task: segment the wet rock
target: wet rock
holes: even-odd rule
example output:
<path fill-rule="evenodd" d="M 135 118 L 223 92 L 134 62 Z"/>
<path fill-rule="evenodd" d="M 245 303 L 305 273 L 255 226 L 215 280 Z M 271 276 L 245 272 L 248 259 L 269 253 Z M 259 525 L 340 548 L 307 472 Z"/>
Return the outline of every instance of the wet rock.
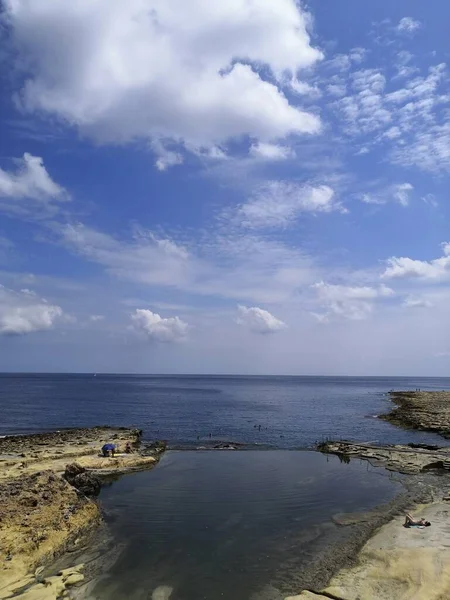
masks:
<path fill-rule="evenodd" d="M 415 474 L 425 471 L 450 471 L 450 447 L 439 448 L 435 451 L 411 448 L 407 446 L 398 445 L 388 446 L 377 446 L 370 444 L 360 444 L 343 441 L 328 441 L 319 444 L 317 448 L 320 452 L 337 455 L 342 460 L 343 455 L 348 461 L 352 457 L 365 459 L 374 465 L 381 465 L 389 470 L 407 474 Z"/>
<path fill-rule="evenodd" d="M 167 441 L 156 441 L 145 445 L 145 447 L 141 449 L 140 454 L 143 456 L 152 456 L 157 455 L 162 453 L 166 450 L 167 446 Z"/>
<path fill-rule="evenodd" d="M 87 496 L 96 496 L 100 493 L 101 485 L 100 480 L 94 475 L 90 473 L 83 467 L 76 463 L 73 463 L 66 466 L 64 477 L 68 483 Z"/>

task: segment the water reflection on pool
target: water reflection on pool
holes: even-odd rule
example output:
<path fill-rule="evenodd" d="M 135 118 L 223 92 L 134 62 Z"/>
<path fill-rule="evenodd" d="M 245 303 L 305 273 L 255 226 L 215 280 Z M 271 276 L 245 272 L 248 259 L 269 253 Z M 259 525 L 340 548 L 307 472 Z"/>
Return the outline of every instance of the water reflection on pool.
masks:
<path fill-rule="evenodd" d="M 101 499 L 118 548 L 125 546 L 113 568 L 96 586 L 91 597 L 101 600 L 268 600 L 276 600 L 298 592 L 301 572 L 320 547 L 332 540 L 342 531 L 330 520 L 333 514 L 367 509 L 392 498 L 401 486 L 382 469 L 376 469 L 359 460 L 342 465 L 337 457 L 328 457 L 317 453 L 288 451 L 204 452 L 168 452 L 153 471 L 130 475 L 103 489 Z"/>

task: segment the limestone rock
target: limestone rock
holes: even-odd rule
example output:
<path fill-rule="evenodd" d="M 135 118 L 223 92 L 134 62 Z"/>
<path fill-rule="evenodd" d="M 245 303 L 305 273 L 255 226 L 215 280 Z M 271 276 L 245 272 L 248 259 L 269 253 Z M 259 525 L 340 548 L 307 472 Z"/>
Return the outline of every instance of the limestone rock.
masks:
<path fill-rule="evenodd" d="M 86 471 L 85 468 L 76 463 L 73 463 L 66 466 L 64 477 L 71 485 L 87 496 L 96 496 L 100 493 L 101 485 L 99 479 L 94 475 Z"/>

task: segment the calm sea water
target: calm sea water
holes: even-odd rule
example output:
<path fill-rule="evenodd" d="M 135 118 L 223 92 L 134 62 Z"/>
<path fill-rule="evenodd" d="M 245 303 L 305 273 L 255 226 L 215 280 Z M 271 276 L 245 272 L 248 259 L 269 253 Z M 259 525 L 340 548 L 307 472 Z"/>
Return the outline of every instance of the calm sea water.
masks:
<path fill-rule="evenodd" d="M 390 498 L 402 487 L 391 474 L 359 461 L 341 464 L 338 458 L 305 451 L 289 451 L 205 452 L 184 451 L 167 453 L 155 470 L 125 477 L 102 491 L 100 498 L 115 539 L 115 547 L 119 557 L 113 568 L 105 574 L 89 596 L 90 600 L 281 600 L 290 595 L 296 595 L 305 585 L 306 568 L 319 553 L 334 543 L 339 547 L 349 528 L 336 526 L 330 518 L 336 513 L 366 510 Z M 315 581 L 309 581 L 309 586 L 314 587 Z"/>
<path fill-rule="evenodd" d="M 322 551 L 346 536 L 349 529 L 335 526 L 331 515 L 368 509 L 392 497 L 401 485 L 383 469 L 355 460 L 342 465 L 337 458 L 295 449 L 312 447 L 316 441 L 328 437 L 387 443 L 418 441 L 445 444 L 441 438 L 431 434 L 401 430 L 375 417 L 392 407 L 386 393 L 392 389 L 450 389 L 450 379 L 287 377 L 175 377 L 43 374 L 39 375 L 0 375 L 0 435 L 103 424 L 137 426 L 144 430 L 146 439 L 167 439 L 171 447 L 191 448 L 215 440 L 240 442 L 266 451 L 219 452 L 169 451 L 154 470 L 127 476 L 103 489 L 100 496 L 113 536 L 113 547 L 117 562 L 85 597 L 93 600 L 280 600 L 303 589 L 305 569 Z"/>
<path fill-rule="evenodd" d="M 0 435 L 29 432 L 76 426 L 91 426 L 100 424 L 135 425 L 142 429 L 148 439 L 167 439 L 172 446 L 197 444 L 204 440 L 223 440 L 285 448 L 307 448 L 325 437 L 340 438 L 384 443 L 418 441 L 442 443 L 442 439 L 431 434 L 403 431 L 374 417 L 391 409 L 391 403 L 385 393 L 391 389 L 450 389 L 450 378 L 383 378 L 309 377 L 137 376 L 107 375 L 50 375 L 42 374 L 24 375 L 0 375 Z"/>

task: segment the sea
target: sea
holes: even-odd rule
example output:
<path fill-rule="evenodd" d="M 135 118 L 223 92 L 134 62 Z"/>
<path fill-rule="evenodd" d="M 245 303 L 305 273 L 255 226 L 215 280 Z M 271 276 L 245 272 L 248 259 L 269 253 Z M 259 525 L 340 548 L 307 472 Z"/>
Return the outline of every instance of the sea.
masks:
<path fill-rule="evenodd" d="M 99 498 L 111 538 L 114 560 L 85 591 L 87 600 L 280 600 L 299 593 L 305 586 L 305 575 L 321 553 L 348 535 L 348 528 L 340 526 L 336 515 L 368 511 L 390 500 L 402 490 L 402 477 L 358 459 L 347 462 L 313 451 L 317 442 L 331 438 L 384 444 L 417 442 L 446 445 L 446 441 L 432 433 L 404 430 L 377 418 L 392 408 L 388 391 L 412 389 L 433 390 L 450 389 L 450 378 L 176 376 L 111 375 L 97 374 L 1 374 L 0 379 L 0 436 L 97 425 L 136 426 L 144 431 L 144 440 L 166 439 L 169 449 L 155 469 L 125 476 L 104 487 Z M 210 450 L 226 442 L 244 450 Z"/>

